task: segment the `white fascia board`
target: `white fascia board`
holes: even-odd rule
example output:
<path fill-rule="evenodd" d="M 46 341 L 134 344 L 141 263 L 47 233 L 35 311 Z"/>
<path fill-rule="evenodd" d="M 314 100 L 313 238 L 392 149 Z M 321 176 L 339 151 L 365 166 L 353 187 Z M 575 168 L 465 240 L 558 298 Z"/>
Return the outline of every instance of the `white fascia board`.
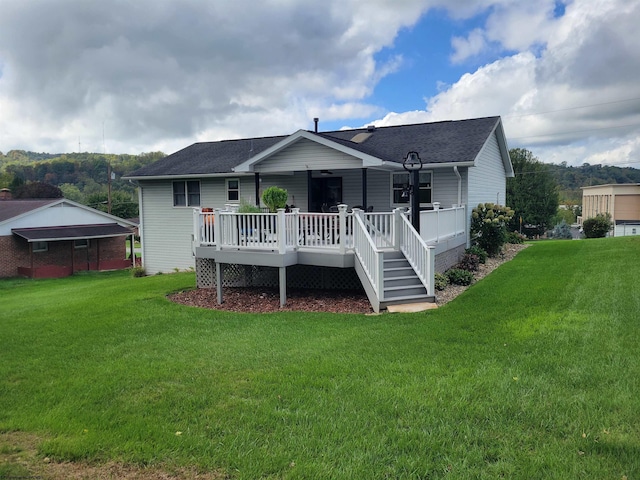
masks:
<path fill-rule="evenodd" d="M 238 176 L 248 176 L 253 175 L 253 172 L 247 172 L 246 174 L 229 171 L 230 172 L 206 174 L 195 174 L 173 175 L 142 176 L 130 176 L 122 177 L 122 179 L 137 181 L 155 181 L 160 180 L 164 181 L 169 180 L 194 179 L 211 178 L 223 178 L 231 176 L 229 175 Z"/>
<path fill-rule="evenodd" d="M 463 162 L 454 162 L 432 163 L 424 163 L 423 168 L 427 170 L 442 169 L 447 168 L 451 168 L 455 166 L 460 167 L 474 167 L 475 163 L 471 161 L 467 161 Z M 404 168 L 402 163 L 392 162 L 383 162 L 382 166 L 387 167 L 385 170 L 406 171 Z"/>
<path fill-rule="evenodd" d="M 298 131 L 265 150 L 234 168 L 233 171 L 239 173 L 243 172 L 248 173 L 253 172 L 254 165 L 259 163 L 303 138 L 325 146 L 362 160 L 363 168 L 380 166 L 384 163 L 381 159 L 348 147 L 306 130 L 298 130 Z"/>
<path fill-rule="evenodd" d="M 495 134 L 498 144 L 505 171 L 505 177 L 514 177 L 513 167 L 511 162 L 509 152 L 505 135 L 501 120 L 500 118 L 499 118 L 491 133 L 474 159 L 474 167 L 476 161 L 483 153 L 489 142 L 491 135 Z"/>

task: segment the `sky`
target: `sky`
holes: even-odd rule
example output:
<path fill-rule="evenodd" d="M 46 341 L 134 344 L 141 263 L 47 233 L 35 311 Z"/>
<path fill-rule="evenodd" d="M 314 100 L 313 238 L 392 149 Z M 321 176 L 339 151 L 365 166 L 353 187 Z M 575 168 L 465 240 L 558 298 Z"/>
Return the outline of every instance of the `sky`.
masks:
<path fill-rule="evenodd" d="M 172 153 L 195 142 L 289 134 L 301 129 L 313 130 L 313 117 L 320 118 L 320 131 L 495 116 L 502 117 L 509 148 L 526 148 L 543 162 L 578 166 L 584 163 L 640 167 L 640 0 L 100 0 L 0 0 L 0 152 L 16 149 L 53 153 L 80 151 L 135 154 L 153 151 Z"/>

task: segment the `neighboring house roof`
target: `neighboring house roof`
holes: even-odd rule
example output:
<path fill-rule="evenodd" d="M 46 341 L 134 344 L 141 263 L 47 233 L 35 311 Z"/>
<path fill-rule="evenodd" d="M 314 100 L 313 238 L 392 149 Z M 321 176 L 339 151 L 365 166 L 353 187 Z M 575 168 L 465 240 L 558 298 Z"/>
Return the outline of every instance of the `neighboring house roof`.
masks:
<path fill-rule="evenodd" d="M 44 241 L 52 241 L 82 239 L 90 239 L 105 238 L 117 236 L 126 236 L 131 235 L 131 230 L 117 224 L 101 224 L 97 225 L 84 225 L 57 227 L 29 228 L 11 229 L 13 233 L 25 239 L 29 242 Z"/>
<path fill-rule="evenodd" d="M 235 172 L 247 173 L 252 171 L 254 165 L 303 138 L 316 142 L 362 159 L 363 166 L 388 165 L 400 168 L 405 156 L 410 150 L 418 152 L 424 163 L 430 166 L 462 165 L 471 166 L 486 144 L 489 137 L 496 131 L 507 176 L 513 175 L 500 116 L 474 119 L 346 130 L 318 133 L 302 130 L 288 136 L 281 136 L 200 143 L 196 143 L 126 176 L 132 179 L 147 179 L 169 177 L 213 176 Z"/>
<path fill-rule="evenodd" d="M 4 224 L 8 224 L 18 219 L 61 204 L 72 207 L 78 208 L 85 211 L 116 223 L 134 227 L 139 225 L 128 220 L 123 219 L 64 198 L 58 198 L 54 199 L 30 199 L 8 200 L 0 200 L 0 225 Z"/>
<path fill-rule="evenodd" d="M 61 199 L 30 199 L 28 200 L 4 200 L 0 201 L 0 223 L 25 214 L 41 208 L 54 203 L 56 203 Z"/>

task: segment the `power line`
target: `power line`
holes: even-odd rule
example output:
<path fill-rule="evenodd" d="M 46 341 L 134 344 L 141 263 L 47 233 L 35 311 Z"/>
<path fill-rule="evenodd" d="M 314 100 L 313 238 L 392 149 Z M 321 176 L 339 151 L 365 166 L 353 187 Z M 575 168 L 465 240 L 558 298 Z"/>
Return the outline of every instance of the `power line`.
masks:
<path fill-rule="evenodd" d="M 570 131 L 561 132 L 535 135 L 516 137 L 509 137 L 510 140 L 533 138 L 545 137 L 552 136 L 557 136 L 570 134 L 581 133 L 604 130 L 613 129 L 635 127 L 640 126 L 640 123 L 636 123 L 632 124 L 620 125 L 617 126 L 605 127 L 590 129 Z"/>
<path fill-rule="evenodd" d="M 606 102 L 580 106 L 566 108 L 546 111 L 541 112 L 524 114 L 518 115 L 510 115 L 502 117 L 504 118 L 517 118 L 529 116 L 542 115 L 550 113 L 554 113 L 558 112 L 574 110 L 599 106 L 609 105 L 613 104 L 624 103 L 632 101 L 640 100 L 640 97 L 634 97 L 636 98 Z"/>

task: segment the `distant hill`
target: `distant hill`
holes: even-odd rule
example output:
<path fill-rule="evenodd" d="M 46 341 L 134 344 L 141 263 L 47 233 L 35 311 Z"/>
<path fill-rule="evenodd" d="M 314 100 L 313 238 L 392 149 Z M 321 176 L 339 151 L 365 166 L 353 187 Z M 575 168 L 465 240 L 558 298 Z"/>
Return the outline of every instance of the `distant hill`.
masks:
<path fill-rule="evenodd" d="M 116 154 L 82 153 L 48 154 L 17 150 L 13 150 L 5 154 L 0 153 L 0 188 L 13 187 L 28 182 L 42 182 L 59 187 L 66 198 L 103 210 L 108 196 L 109 171 L 113 172 L 115 178 L 111 181 L 112 203 L 115 198 L 122 209 L 111 210 L 115 215 L 119 211 L 132 217 L 137 215 L 137 204 L 138 198 L 135 185 L 121 179 L 122 176 L 166 156 L 163 152 L 143 153 L 139 155 Z"/>
<path fill-rule="evenodd" d="M 561 203 L 581 204 L 582 198 L 582 192 L 581 187 L 605 184 L 636 183 L 640 183 L 640 169 L 628 167 L 623 167 L 600 165 L 591 165 L 586 163 L 578 167 L 567 166 L 565 162 L 559 165 L 553 164 L 549 164 L 549 169 L 555 178 L 559 186 Z"/>

